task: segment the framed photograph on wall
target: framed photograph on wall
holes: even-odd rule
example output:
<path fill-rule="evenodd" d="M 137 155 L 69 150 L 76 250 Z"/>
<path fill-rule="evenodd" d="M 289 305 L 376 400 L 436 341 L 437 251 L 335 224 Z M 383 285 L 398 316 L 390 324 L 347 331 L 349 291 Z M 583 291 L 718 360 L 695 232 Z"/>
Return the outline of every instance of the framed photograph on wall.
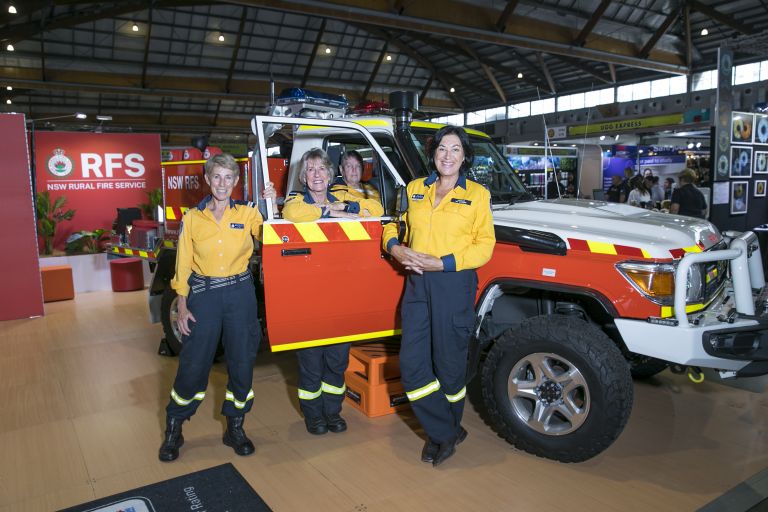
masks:
<path fill-rule="evenodd" d="M 768 151 L 755 151 L 754 156 L 754 174 L 768 174 Z"/>
<path fill-rule="evenodd" d="M 731 167 L 730 178 L 747 178 L 752 176 L 752 148 L 743 146 L 731 146 Z"/>
<path fill-rule="evenodd" d="M 730 211 L 731 215 L 739 215 L 747 213 L 748 203 L 748 181 L 731 181 L 731 194 Z"/>
<path fill-rule="evenodd" d="M 766 197 L 766 180 L 756 180 L 754 183 L 754 197 Z"/>
<path fill-rule="evenodd" d="M 753 140 L 753 131 L 755 119 L 754 114 L 737 112 L 732 112 L 731 123 L 731 142 L 734 144 L 751 144 Z"/>
<path fill-rule="evenodd" d="M 755 114 L 755 119 L 753 133 L 753 144 L 768 144 L 768 114 Z"/>

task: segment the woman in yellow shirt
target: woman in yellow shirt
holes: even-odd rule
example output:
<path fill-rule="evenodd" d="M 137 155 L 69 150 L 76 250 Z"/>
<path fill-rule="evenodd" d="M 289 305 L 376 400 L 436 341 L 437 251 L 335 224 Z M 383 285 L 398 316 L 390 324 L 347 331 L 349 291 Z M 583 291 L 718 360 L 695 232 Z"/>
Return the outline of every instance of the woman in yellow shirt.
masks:
<path fill-rule="evenodd" d="M 253 237 L 259 237 L 263 218 L 253 203 L 237 202 L 231 199 L 232 192 L 239 179 L 239 166 L 231 155 L 219 154 L 205 162 L 205 179 L 212 193 L 184 215 L 177 248 L 176 273 L 170 284 L 178 294 L 178 312 L 177 325 L 182 335 L 183 347 L 179 357 L 179 366 L 167 407 L 165 438 L 159 450 L 159 460 L 168 462 L 176 459 L 183 444 L 182 423 L 193 415 L 205 396 L 209 374 L 220 338 L 224 344 L 228 373 L 228 383 L 221 412 L 227 419 L 227 428 L 223 437 L 224 444 L 233 448 L 238 455 L 249 455 L 256 450 L 243 429 L 244 416 L 252 407 L 254 393 L 251 387 L 253 366 L 261 336 L 253 279 L 248 264 L 254 249 Z M 275 191 L 270 182 L 262 195 L 274 199 Z"/>
<path fill-rule="evenodd" d="M 364 170 L 364 161 L 359 152 L 353 150 L 347 152 L 342 156 L 340 166 L 341 178 L 332 184 L 331 189 L 332 194 L 343 191 L 362 199 L 373 199 L 381 202 L 380 194 L 377 189 L 369 183 L 361 181 Z"/>

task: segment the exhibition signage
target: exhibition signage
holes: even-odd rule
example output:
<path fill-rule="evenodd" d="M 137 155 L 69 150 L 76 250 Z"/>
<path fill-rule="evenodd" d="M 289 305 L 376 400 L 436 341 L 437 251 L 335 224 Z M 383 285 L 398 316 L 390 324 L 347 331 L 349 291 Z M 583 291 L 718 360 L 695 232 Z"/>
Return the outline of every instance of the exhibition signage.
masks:
<path fill-rule="evenodd" d="M 586 125 L 569 126 L 568 131 L 569 136 L 611 132 L 630 131 L 639 129 L 652 128 L 681 124 L 683 121 L 683 113 L 676 113 L 667 115 L 602 122 Z"/>
<path fill-rule="evenodd" d="M 109 231 L 116 216 L 116 208 L 135 207 L 142 203 L 148 203 L 147 193 L 161 186 L 160 145 L 160 136 L 156 134 L 111 134 L 64 132 L 36 132 L 34 143 L 36 186 L 38 192 L 48 191 L 53 199 L 61 195 L 67 196 L 66 208 L 77 210 L 72 221 L 60 223 L 54 243 L 55 247 L 61 249 L 69 234 L 82 230 L 104 229 Z"/>

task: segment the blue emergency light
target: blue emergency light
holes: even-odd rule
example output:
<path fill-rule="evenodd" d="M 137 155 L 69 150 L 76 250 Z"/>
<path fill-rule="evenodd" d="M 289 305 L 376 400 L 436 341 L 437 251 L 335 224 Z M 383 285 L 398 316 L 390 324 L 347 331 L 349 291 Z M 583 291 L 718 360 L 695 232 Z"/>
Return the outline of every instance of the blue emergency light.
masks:
<path fill-rule="evenodd" d="M 346 111 L 348 104 L 348 100 L 343 96 L 319 92 L 301 88 L 289 88 L 282 91 L 276 100 L 277 105 L 291 105 L 302 104 L 306 106 L 310 106 L 323 107 L 342 110 Z"/>

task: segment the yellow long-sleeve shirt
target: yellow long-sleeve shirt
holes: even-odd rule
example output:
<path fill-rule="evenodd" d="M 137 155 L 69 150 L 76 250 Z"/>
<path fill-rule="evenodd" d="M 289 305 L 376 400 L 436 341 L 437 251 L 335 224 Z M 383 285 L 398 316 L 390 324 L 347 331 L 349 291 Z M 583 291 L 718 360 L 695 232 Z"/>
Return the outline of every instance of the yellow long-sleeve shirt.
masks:
<path fill-rule="evenodd" d="M 414 180 L 407 185 L 408 208 L 404 216 L 406 231 L 404 241 L 413 250 L 441 258 L 446 272 L 477 268 L 485 264 L 490 260 L 495 243 L 495 236 L 490 203 L 490 194 L 487 189 L 461 175 L 454 189 L 445 195 L 437 207 L 433 207 L 435 199 L 437 172 L 427 177 Z M 382 246 L 389 252 L 394 245 L 398 244 L 398 222 L 386 224 L 382 236 Z"/>
<path fill-rule="evenodd" d="M 330 216 L 328 210 L 323 215 L 323 209 L 316 204 L 308 192 L 303 193 L 294 191 L 290 193 L 285 202 L 282 212 L 283 218 L 295 222 L 311 222 L 319 219 L 322 217 L 328 218 Z M 373 216 L 381 216 L 383 213 L 383 208 L 381 204 L 378 200 L 370 199 L 363 199 L 354 196 L 348 192 L 342 190 L 334 193 L 327 192 L 327 199 L 329 203 L 345 202 L 353 208 L 349 212 L 358 214 L 362 217 Z"/>
<path fill-rule="evenodd" d="M 336 194 L 338 192 L 346 192 L 352 196 L 361 199 L 373 199 L 380 202 L 381 200 L 380 194 L 376 188 L 369 183 L 360 183 L 361 190 L 356 189 L 346 184 L 345 182 L 341 181 L 331 185 L 330 190 L 331 194 Z M 379 216 L 378 214 L 373 216 Z"/>
<path fill-rule="evenodd" d="M 221 221 L 217 221 L 207 206 L 212 197 L 208 196 L 198 206 L 187 211 L 183 218 L 182 227 L 177 246 L 176 272 L 170 286 L 180 295 L 187 296 L 189 292 L 188 279 L 192 272 L 209 277 L 225 277 L 239 274 L 245 271 L 254 249 L 253 236 L 259 237 L 263 219 L 257 208 L 248 204 L 242 204 L 230 199 L 230 206 L 225 211 Z"/>

